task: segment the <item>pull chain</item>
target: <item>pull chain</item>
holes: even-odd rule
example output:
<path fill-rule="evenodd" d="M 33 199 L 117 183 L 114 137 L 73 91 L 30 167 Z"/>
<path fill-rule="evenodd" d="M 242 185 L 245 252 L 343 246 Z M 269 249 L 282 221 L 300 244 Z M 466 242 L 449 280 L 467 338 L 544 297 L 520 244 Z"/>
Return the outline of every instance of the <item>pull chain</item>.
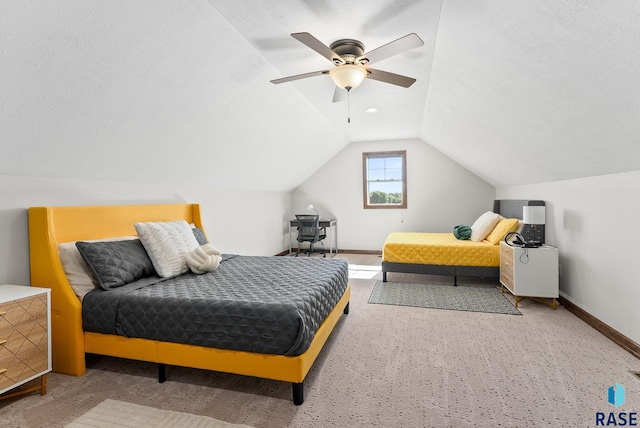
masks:
<path fill-rule="evenodd" d="M 347 86 L 345 89 L 347 90 L 347 94 L 348 108 L 348 123 L 350 123 L 350 91 L 351 87 Z"/>

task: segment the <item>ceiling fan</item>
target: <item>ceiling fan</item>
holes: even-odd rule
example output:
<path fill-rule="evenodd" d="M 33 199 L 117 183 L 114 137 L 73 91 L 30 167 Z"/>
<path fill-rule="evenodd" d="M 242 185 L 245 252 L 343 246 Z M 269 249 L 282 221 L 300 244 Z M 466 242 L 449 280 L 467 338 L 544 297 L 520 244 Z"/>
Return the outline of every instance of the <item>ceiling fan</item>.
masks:
<path fill-rule="evenodd" d="M 358 40 L 350 39 L 341 39 L 334 42 L 328 47 L 309 33 L 302 32 L 290 34 L 296 39 L 326 58 L 336 66 L 329 70 L 324 70 L 307 73 L 271 80 L 274 85 L 320 75 L 329 75 L 336 85 L 336 89 L 333 101 L 341 101 L 343 92 L 338 89 L 344 89 L 348 92 L 361 84 L 367 78 L 408 88 L 417 80 L 413 78 L 367 67 L 371 63 L 382 60 L 423 45 L 424 43 L 415 33 L 411 33 L 368 52 L 364 54 L 364 44 Z"/>

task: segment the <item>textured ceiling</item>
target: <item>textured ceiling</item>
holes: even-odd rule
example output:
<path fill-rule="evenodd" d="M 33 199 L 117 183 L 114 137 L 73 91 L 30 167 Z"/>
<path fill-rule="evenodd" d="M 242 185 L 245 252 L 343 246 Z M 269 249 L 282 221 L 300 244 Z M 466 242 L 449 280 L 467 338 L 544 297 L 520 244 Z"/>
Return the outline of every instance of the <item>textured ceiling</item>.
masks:
<path fill-rule="evenodd" d="M 0 174 L 210 185 L 267 190 L 289 190 L 296 186 L 352 141 L 421 138 L 495 186 L 542 182 L 640 169 L 640 3 L 632 0 L 539 1 L 341 0 L 144 0 L 111 2 L 62 0 L 0 3 Z M 413 77 L 418 81 L 407 89 L 368 79 L 351 93 L 349 102 L 332 103 L 333 84 L 327 75 L 273 86 L 270 79 L 331 68 L 333 64 L 289 35 L 294 32 L 309 32 L 327 45 L 342 37 L 362 40 L 366 52 L 414 31 L 426 45 L 371 65 L 375 68 Z M 377 107 L 377 113 L 365 113 L 368 107 Z"/>
<path fill-rule="evenodd" d="M 421 134 L 422 138 L 494 185 L 524 184 L 606 174 L 640 169 L 640 3 L 632 0 L 620 1 L 444 1 Z"/>
<path fill-rule="evenodd" d="M 400 1 L 378 0 L 356 1 L 318 0 L 242 1 L 208 0 L 278 71 L 271 79 L 333 68 L 333 63 L 290 36 L 290 33 L 308 32 L 327 46 L 339 39 L 356 39 L 364 43 L 366 52 L 413 32 L 423 39 L 426 45 L 369 65 L 374 68 L 416 78 L 417 82 L 408 89 L 372 80 L 365 79 L 362 85 L 351 92 L 348 102 L 333 103 L 334 85 L 329 76 L 324 75 L 275 86 L 273 91 L 276 98 L 286 90 L 284 86 L 290 85 L 302 94 L 328 119 L 340 134 L 346 135 L 349 141 L 359 141 L 410 138 L 418 137 L 420 132 L 437 29 L 440 1 Z M 373 114 L 364 111 L 371 106 L 379 110 Z M 351 123 L 346 122 L 350 112 Z"/>

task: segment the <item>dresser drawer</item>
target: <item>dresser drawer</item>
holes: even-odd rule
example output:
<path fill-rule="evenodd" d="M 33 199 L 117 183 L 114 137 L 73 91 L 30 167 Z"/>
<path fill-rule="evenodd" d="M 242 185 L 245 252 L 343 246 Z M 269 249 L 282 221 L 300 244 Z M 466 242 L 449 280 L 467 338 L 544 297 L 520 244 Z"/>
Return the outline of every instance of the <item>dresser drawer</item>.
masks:
<path fill-rule="evenodd" d="M 43 293 L 38 295 L 23 298 L 0 304 L 0 332 L 13 329 L 22 325 L 32 323 L 36 320 L 43 320 L 46 324 L 47 314 L 47 295 Z"/>

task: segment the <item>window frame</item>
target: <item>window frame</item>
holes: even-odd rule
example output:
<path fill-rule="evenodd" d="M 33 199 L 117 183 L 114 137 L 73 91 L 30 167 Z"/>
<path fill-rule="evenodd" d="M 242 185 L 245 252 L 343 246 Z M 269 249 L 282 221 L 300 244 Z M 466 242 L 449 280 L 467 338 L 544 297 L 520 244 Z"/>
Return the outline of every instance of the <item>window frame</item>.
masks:
<path fill-rule="evenodd" d="M 362 153 L 363 165 L 363 204 L 364 209 L 407 209 L 407 183 L 406 150 L 402 150 L 400 151 L 365 152 Z M 368 167 L 367 163 L 370 158 L 380 158 L 397 157 L 401 157 L 402 171 L 402 204 L 370 204 L 369 199 L 368 190 L 369 186 L 368 173 Z"/>

